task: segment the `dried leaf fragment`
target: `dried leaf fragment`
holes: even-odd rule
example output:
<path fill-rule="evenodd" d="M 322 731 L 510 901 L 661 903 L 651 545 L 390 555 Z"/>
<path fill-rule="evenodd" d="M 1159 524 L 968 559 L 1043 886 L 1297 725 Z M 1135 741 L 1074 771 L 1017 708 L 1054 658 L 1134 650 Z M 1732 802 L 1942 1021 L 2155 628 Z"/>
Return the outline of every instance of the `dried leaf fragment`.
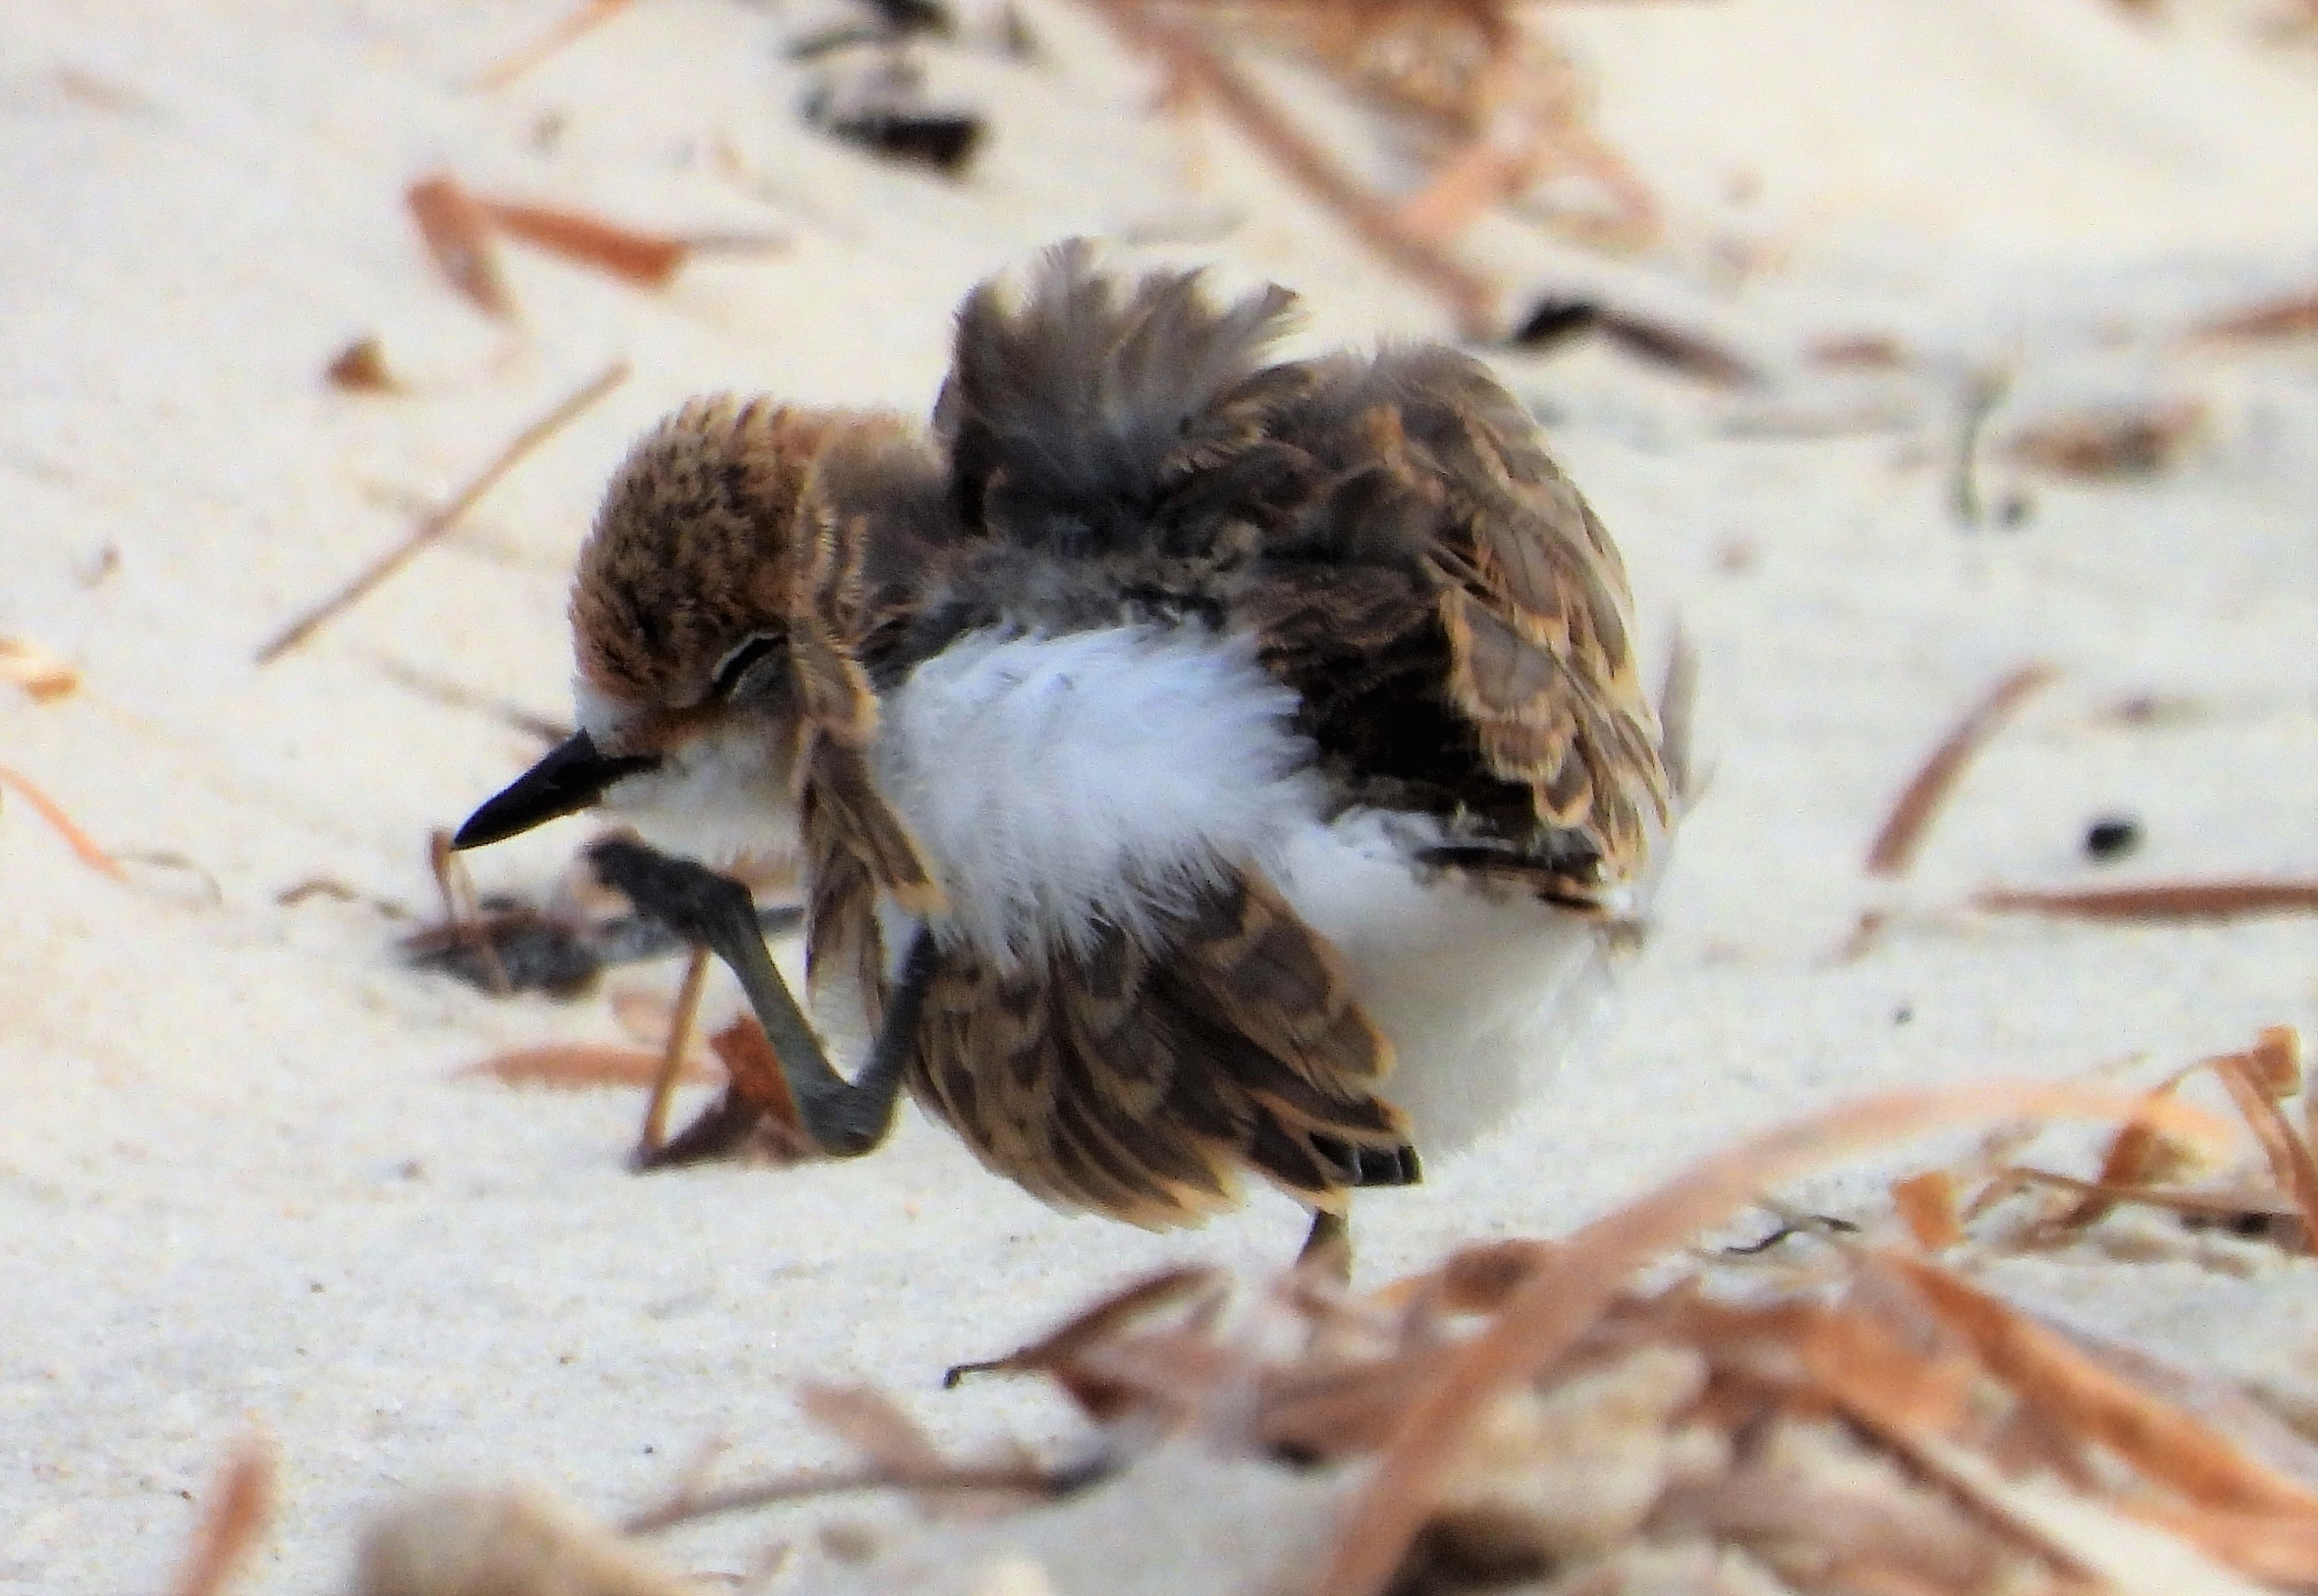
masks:
<path fill-rule="evenodd" d="M 795 1140 L 799 1149 L 808 1151 L 814 1145 L 804 1129 L 786 1079 L 768 1036 L 752 1014 L 743 1013 L 709 1037 L 709 1045 L 727 1071 L 733 1094 L 763 1115 L 778 1132 Z"/>
<path fill-rule="evenodd" d="M 69 695 L 81 686 L 80 672 L 39 644 L 24 639 L 0 637 L 0 678 L 12 682 L 37 703 L 50 703 Z"/>
<path fill-rule="evenodd" d="M 837 1385 L 809 1382 L 800 1388 L 796 1399 L 808 1418 L 819 1428 L 850 1446 L 864 1460 L 898 1477 L 935 1474 L 949 1466 L 923 1428 L 891 1397 L 875 1386 L 861 1385 Z"/>
<path fill-rule="evenodd" d="M 2309 1515 L 2318 1520 L 2318 1493 L 2255 1460 L 2196 1418 L 2150 1395 L 2097 1363 L 2057 1334 L 1952 1274 L 1901 1254 L 1890 1254 L 1885 1260 L 1909 1282 L 1941 1321 L 1966 1339 L 1990 1370 L 2068 1434 L 2108 1448 L 2144 1475 L 2205 1506 L 2238 1511 Z"/>
<path fill-rule="evenodd" d="M 1387 1589 L 1436 1501 L 1441 1481 L 1496 1392 L 1549 1372 L 1595 1325 L 1644 1262 L 1730 1213 L 1763 1188 L 1863 1146 L 1996 1113 L 2051 1116 L 2065 1114 L 2116 1115 L 2133 1106 L 2116 1094 L 2076 1089 L 1981 1089 L 1886 1093 L 1812 1116 L 1712 1156 L 1633 1202 L 1577 1231 L 1559 1250 L 1557 1265 L 1523 1286 L 1486 1330 L 1462 1347 L 1416 1401 L 1344 1517 L 1350 1528 L 1315 1588 L 1321 1596 L 1378 1596 Z M 2161 1109 L 2171 1123 L 2202 1132 L 2209 1118 L 2167 1103 Z M 1911 1274 L 1939 1270 L 1914 1263 Z"/>
<path fill-rule="evenodd" d="M 2017 668 L 1999 680 L 1934 749 L 1900 793 L 1868 854 L 1865 868 L 1871 875 L 1897 876 L 1907 872 L 1934 817 L 1975 754 L 2029 697 L 2057 678 L 2058 669 L 2044 662 L 2033 662 Z"/>
<path fill-rule="evenodd" d="M 1951 1171 L 1934 1169 L 1894 1183 L 1891 1193 L 1896 1209 L 1918 1247 L 1936 1252 L 1963 1242 L 1964 1233 L 1958 1206 L 1955 1179 Z"/>
<path fill-rule="evenodd" d="M 271 1523 L 275 1509 L 275 1464 L 271 1446 L 254 1435 L 241 1441 L 228 1459 L 219 1488 L 202 1517 L 185 1563 L 173 1588 L 175 1596 L 221 1596 L 229 1587 Z"/>
<path fill-rule="evenodd" d="M 512 320 L 516 309 L 490 232 L 490 218 L 482 204 L 451 175 L 437 173 L 410 184 L 405 199 L 433 260 L 454 287 L 483 312 L 502 320 Z"/>
<path fill-rule="evenodd" d="M 2143 478 L 2159 474 L 2178 464 L 2203 430 L 2206 408 L 2197 401 L 2179 400 L 2162 404 L 2089 408 L 2041 419 L 2017 430 L 2007 444 L 2007 453 L 2018 462 L 2056 475 L 2082 480 Z"/>
<path fill-rule="evenodd" d="M 401 391 L 402 385 L 387 366 L 382 344 L 375 336 L 365 336 L 348 343 L 325 367 L 325 379 L 333 386 L 350 392 L 385 393 Z"/>

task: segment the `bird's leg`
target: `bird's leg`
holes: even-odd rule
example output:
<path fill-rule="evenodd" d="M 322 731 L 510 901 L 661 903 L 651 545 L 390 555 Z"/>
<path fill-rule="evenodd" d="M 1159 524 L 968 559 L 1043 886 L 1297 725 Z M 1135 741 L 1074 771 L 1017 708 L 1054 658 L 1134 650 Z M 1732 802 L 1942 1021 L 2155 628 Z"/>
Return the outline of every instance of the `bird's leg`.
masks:
<path fill-rule="evenodd" d="M 831 1156 L 852 1157 L 872 1151 L 887 1134 L 926 991 L 939 960 L 932 933 L 921 928 L 912 944 L 867 1063 L 858 1080 L 849 1080 L 832 1067 L 820 1040 L 769 956 L 747 886 L 727 876 L 616 838 L 589 851 L 599 876 L 681 936 L 712 951 L 735 973 L 772 1047 L 806 1134 L 817 1149 Z"/>

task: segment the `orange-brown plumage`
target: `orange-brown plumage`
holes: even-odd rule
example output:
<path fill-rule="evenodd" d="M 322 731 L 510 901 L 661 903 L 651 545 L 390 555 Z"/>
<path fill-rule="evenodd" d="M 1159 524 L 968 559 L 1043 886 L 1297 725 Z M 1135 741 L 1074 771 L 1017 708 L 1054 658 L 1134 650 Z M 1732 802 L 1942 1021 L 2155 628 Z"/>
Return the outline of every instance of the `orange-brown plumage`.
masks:
<path fill-rule="evenodd" d="M 1056 253 L 1018 300 L 992 286 L 969 296 L 930 438 L 894 417 L 712 400 L 690 405 L 644 442 L 613 482 L 572 600 L 584 704 L 606 755 L 647 751 L 661 764 L 610 791 L 683 793 L 792 837 L 807 876 L 809 964 L 817 987 L 836 974 L 882 1036 L 877 1058 L 989 1165 L 1046 1199 L 1152 1225 L 1191 1221 L 1231 1199 L 1240 1170 L 1260 1172 L 1322 1214 L 1340 1214 L 1352 1186 L 1415 1179 L 1411 1145 L 1453 1144 L 1502 1116 L 1550 1007 L 1653 877 L 1677 797 L 1634 652 L 1627 583 L 1616 550 L 1522 408 L 1477 361 L 1441 347 L 1280 360 L 1293 297 L 1276 288 L 1217 306 L 1193 273 L 1110 279 L 1074 246 Z"/>

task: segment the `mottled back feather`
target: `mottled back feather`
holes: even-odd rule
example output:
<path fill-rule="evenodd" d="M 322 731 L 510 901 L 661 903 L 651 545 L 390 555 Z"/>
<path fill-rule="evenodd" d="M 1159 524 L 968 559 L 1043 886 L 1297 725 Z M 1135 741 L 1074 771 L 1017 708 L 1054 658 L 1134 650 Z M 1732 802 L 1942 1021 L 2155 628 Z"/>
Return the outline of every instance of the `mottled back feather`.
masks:
<path fill-rule="evenodd" d="M 1571 908 L 1595 909 L 1643 873 L 1646 853 L 1671 817 L 1658 726 L 1634 657 L 1625 574 L 1606 533 L 1548 453 L 1537 425 L 1477 361 L 1439 346 L 1261 364 L 1289 318 L 1293 298 L 1276 289 L 1219 309 L 1204 300 L 1196 273 L 1158 273 L 1125 284 L 1101 276 L 1083 246 L 1058 250 L 1020 305 L 979 290 L 960 317 L 956 371 L 942 404 L 955 501 L 987 542 L 965 545 L 930 597 L 919 638 L 927 647 L 966 629 L 998 625 L 1064 630 L 1148 618 L 1253 632 L 1267 668 L 1303 696 L 1299 722 L 1346 802 L 1423 811 L 1444 822 L 1442 865 L 1496 876 Z"/>

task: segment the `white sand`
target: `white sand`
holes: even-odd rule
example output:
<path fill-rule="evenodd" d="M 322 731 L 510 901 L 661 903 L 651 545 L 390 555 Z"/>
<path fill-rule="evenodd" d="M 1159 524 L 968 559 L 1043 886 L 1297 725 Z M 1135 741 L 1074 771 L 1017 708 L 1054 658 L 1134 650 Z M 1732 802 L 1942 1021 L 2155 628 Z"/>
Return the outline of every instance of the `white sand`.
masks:
<path fill-rule="evenodd" d="M 400 968 L 373 907 L 275 894 L 320 874 L 426 913 L 425 831 L 454 821 L 537 751 L 516 732 L 397 684 L 411 669 L 563 713 L 565 575 L 602 480 L 631 435 L 686 395 L 723 385 L 921 408 L 940 372 L 949 309 L 971 281 L 1056 237 L 1238 221 L 1200 255 L 1305 289 L 1326 336 L 1440 335 L 1446 320 L 1219 132 L 1191 139 L 1144 115 L 1150 83 L 1082 13 L 1031 4 L 1047 65 L 947 51 L 936 81 L 993 112 L 989 157 L 963 185 L 876 165 L 803 130 L 779 42 L 837 14 L 653 0 L 499 95 L 458 85 L 568 9 L 566 1 L 212 0 L 130 8 L 13 0 L 0 34 L 0 635 L 33 638 L 86 670 L 83 692 L 43 706 L 0 686 L 0 762 L 39 782 L 109 847 L 178 854 L 194 871 L 137 863 L 125 886 L 82 867 L 14 794 L 0 796 L 0 1592 L 161 1589 L 227 1443 L 256 1426 L 281 1443 L 285 1507 L 251 1593 L 328 1588 L 369 1511 L 403 1489 L 447 1476 L 535 1476 L 607 1513 L 653 1497 L 712 1439 L 732 1473 L 831 1457 L 786 1395 L 799 1377 L 874 1377 L 949 1437 L 1059 1433 L 1059 1412 L 1020 1390 L 933 1391 L 944 1364 L 1010 1346 L 1120 1278 L 1171 1257 L 1283 1260 L 1299 1218 L 1271 1196 L 1199 1234 L 1156 1237 L 1039 1209 L 917 1119 L 857 1165 L 626 1175 L 633 1098 L 515 1091 L 453 1077 L 502 1045 L 619 1036 L 605 1002 L 500 1001 Z M 1938 910 L 1985 883 L 2078 883 L 2083 822 L 2112 807 L 2143 817 L 2147 847 L 2099 878 L 2318 873 L 2318 373 L 2307 346 L 2246 359 L 2181 354 L 2173 336 L 2197 311 L 2318 277 L 2318 66 L 2254 39 L 2230 5 L 2143 26 L 2101 0 L 1730 0 L 1551 12 L 1601 79 L 1604 123 L 1667 199 L 1667 246 L 1614 268 L 1499 221 L 1476 245 L 1523 283 L 1560 272 L 1623 283 L 1732 332 L 1780 373 L 1769 395 L 1724 399 L 1602 352 L 1505 363 L 1626 549 L 1655 635 L 1678 613 L 1702 646 L 1711 791 L 1685 837 L 1656 939 L 1622 981 L 1622 1017 L 1532 1116 L 1412 1191 L 1362 1204 L 1363 1275 L 1384 1277 L 1476 1232 L 1558 1232 L 1743 1129 L 1882 1082 L 2067 1074 L 2134 1055 L 2180 1063 L 2282 1021 L 2318 1032 L 2318 946 L 2308 918 L 2191 930 L 1947 919 L 1907 923 L 1856 964 L 1828 963 L 1869 893 L 1857 864 L 1895 788 L 1959 710 L 2005 668 L 2039 656 L 2066 671 L 1970 773 L 1905 895 Z M 676 229 L 790 231 L 786 255 L 699 264 L 660 298 L 515 250 L 526 333 L 508 341 L 434 277 L 400 210 L 404 184 L 439 164 L 476 184 Z M 2088 394 L 2202 396 L 2215 423 L 2183 469 L 2141 487 L 2036 487 L 2026 527 L 1965 534 L 1943 503 L 1954 377 L 1982 362 L 2017 365 L 2017 411 Z M 300 652 L 259 670 L 256 646 L 392 540 L 528 418 L 616 354 L 637 375 L 494 492 L 463 530 Z M 2318 1271 L 2260 1263 L 2208 1314 L 2179 1269 L 2169 1334 L 2235 1372 L 2318 1368 Z M 1933 376 L 1810 378 L 1795 357 L 1813 334 L 1896 332 L 1937 356 Z M 416 394 L 355 399 L 319 381 L 336 348 L 373 330 Z M 479 858 L 486 885 L 538 886 L 582 835 L 567 824 Z M 1899 418 L 1883 430 L 1801 441 L 1732 435 L 1732 426 L 1865 408 Z M 2141 1297 L 2052 1272 L 2038 1287 L 2125 1331 Z M 696 1566 L 743 1569 L 755 1533 L 684 1543 Z M 2149 727 L 2105 713 L 2136 693 L 2186 706 Z M 606 989 L 668 990 L 667 965 L 617 973 Z M 1725 268 L 1742 246 L 1770 262 L 1741 286 Z"/>

